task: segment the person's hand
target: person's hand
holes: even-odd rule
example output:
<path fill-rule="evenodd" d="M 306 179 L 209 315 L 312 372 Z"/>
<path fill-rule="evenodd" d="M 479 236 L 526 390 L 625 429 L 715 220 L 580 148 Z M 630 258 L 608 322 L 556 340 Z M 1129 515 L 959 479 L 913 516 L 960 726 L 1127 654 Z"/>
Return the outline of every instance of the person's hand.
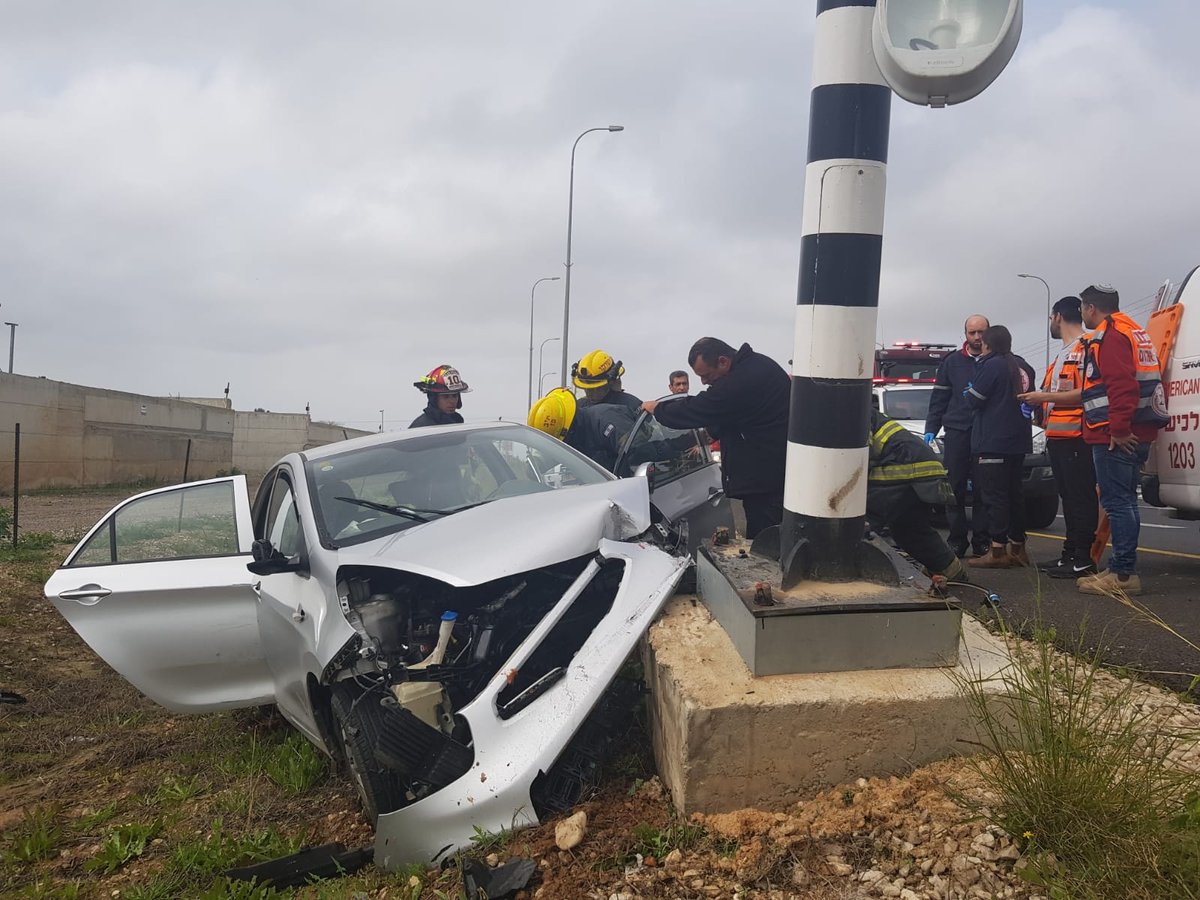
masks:
<path fill-rule="evenodd" d="M 926 432 L 924 435 L 924 440 L 927 445 L 932 445 L 935 439 L 935 434 L 931 432 Z"/>
<path fill-rule="evenodd" d="M 1055 398 L 1053 394 L 1049 392 L 1037 391 L 1024 392 L 1017 395 L 1017 399 L 1031 405 L 1049 402 L 1053 402 Z"/>
<path fill-rule="evenodd" d="M 658 404 L 658 400 L 647 400 L 642 403 L 642 409 L 648 413 L 653 415 Z"/>
<path fill-rule="evenodd" d="M 1118 449 L 1125 453 L 1130 454 L 1135 452 L 1139 443 L 1137 436 L 1133 434 L 1120 438 L 1110 435 L 1109 451 Z"/>

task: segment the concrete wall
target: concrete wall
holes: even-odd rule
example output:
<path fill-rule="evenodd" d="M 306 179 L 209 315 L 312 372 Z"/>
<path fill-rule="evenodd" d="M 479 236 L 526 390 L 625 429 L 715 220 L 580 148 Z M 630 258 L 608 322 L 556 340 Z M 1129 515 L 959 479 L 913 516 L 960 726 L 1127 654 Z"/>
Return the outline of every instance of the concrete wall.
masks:
<path fill-rule="evenodd" d="M 260 475 L 284 453 L 370 433 L 323 423 L 310 423 L 306 414 L 251 413 L 235 412 L 224 402 L 202 404 L 176 398 L 159 398 L 70 384 L 38 378 L 0 373 L 0 492 L 12 490 L 16 425 L 20 423 L 20 484 L 22 490 L 144 481 L 172 482 L 187 479 L 201 479 L 237 468 L 251 475 Z"/>

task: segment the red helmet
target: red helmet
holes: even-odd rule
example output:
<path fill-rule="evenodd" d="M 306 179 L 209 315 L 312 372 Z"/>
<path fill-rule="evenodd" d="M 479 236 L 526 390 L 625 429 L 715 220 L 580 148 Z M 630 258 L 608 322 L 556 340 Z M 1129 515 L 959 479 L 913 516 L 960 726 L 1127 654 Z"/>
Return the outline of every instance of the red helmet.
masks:
<path fill-rule="evenodd" d="M 458 370 L 448 365 L 440 365 L 432 370 L 420 380 L 413 383 L 416 388 L 426 394 L 458 394 L 470 392 L 469 386 L 462 380 Z"/>

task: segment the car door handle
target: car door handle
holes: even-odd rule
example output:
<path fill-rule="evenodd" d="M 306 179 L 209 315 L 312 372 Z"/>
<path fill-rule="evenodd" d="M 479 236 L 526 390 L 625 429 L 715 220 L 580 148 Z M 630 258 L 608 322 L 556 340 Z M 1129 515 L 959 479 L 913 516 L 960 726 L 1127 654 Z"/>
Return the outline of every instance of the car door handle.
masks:
<path fill-rule="evenodd" d="M 61 599 L 75 601 L 86 606 L 94 605 L 113 592 L 96 584 L 86 584 L 77 589 L 60 592 L 57 596 Z"/>

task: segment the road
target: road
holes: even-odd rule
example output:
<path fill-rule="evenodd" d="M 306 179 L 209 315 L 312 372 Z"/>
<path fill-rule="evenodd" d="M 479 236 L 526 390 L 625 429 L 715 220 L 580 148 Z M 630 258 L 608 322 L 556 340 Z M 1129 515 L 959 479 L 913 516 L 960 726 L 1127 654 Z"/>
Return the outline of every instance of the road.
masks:
<path fill-rule="evenodd" d="M 1111 664 L 1134 670 L 1146 678 L 1178 691 L 1186 690 L 1200 670 L 1200 649 L 1188 646 L 1185 639 L 1200 648 L 1200 522 L 1173 517 L 1175 512 L 1141 504 L 1143 526 L 1139 543 L 1139 569 L 1145 593 L 1135 600 L 1179 633 L 1178 637 L 1113 599 L 1078 593 L 1073 581 L 1047 578 L 1030 569 L 973 571 L 971 580 L 1000 594 L 1002 614 L 1011 626 L 1028 630 L 1036 624 L 1043 628 L 1054 627 L 1059 642 L 1070 645 L 1077 640 Z M 1063 521 L 1060 515 L 1053 528 L 1029 534 L 1028 553 L 1036 562 L 1058 557 L 1061 551 Z M 1200 697 L 1200 686 L 1192 685 L 1193 696 Z"/>

